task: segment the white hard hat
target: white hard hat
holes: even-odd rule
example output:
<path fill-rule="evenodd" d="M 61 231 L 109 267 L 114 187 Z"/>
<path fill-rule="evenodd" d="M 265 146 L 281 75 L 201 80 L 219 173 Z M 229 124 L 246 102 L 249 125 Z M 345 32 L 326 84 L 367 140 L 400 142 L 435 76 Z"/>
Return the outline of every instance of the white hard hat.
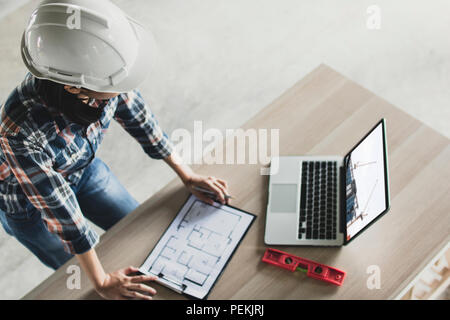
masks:
<path fill-rule="evenodd" d="M 133 90 L 143 81 L 156 57 L 156 46 L 152 35 L 148 32 L 138 23 L 129 17 L 119 8 L 107 0 L 48 0 L 40 3 L 36 10 L 32 14 L 30 20 L 23 34 L 21 45 L 21 52 L 24 63 L 34 76 L 47 79 L 64 84 L 82 87 L 100 92 L 127 92 Z"/>

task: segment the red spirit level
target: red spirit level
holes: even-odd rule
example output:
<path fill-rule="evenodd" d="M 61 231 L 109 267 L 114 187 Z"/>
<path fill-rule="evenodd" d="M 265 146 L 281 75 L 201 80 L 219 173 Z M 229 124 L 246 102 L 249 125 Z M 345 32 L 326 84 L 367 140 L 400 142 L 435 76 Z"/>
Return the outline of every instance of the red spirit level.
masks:
<path fill-rule="evenodd" d="M 308 277 L 324 281 L 336 285 L 341 286 L 346 275 L 346 272 L 309 260 L 299 257 L 290 254 L 276 249 L 268 248 L 263 256 L 262 261 L 294 272 L 294 271 L 298 270 L 306 273 Z"/>

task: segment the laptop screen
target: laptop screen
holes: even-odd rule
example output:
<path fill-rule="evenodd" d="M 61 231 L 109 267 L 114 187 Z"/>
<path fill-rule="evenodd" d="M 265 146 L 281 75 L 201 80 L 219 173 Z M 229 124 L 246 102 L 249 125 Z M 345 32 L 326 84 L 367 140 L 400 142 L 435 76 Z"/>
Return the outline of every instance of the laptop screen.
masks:
<path fill-rule="evenodd" d="M 385 134 L 385 123 L 383 119 L 346 157 L 346 241 L 350 240 L 389 208 L 389 198 L 387 180 L 387 162 Z"/>

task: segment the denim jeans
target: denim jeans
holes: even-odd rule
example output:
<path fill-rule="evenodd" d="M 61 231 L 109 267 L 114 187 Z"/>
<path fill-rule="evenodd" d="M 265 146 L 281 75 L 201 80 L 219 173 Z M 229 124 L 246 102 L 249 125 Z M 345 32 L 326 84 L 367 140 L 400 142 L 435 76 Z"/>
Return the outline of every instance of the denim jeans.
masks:
<path fill-rule="evenodd" d="M 80 181 L 77 185 L 72 187 L 84 216 L 104 230 L 107 230 L 125 216 L 136 208 L 139 204 L 128 192 L 122 185 L 111 171 L 108 166 L 96 157 L 86 169 Z M 37 209 L 34 212 L 21 215 L 17 214 L 11 215 L 0 210 L 0 220 L 6 232 L 17 239 L 46 265 L 54 269 L 57 269 L 73 256 L 64 250 L 62 243 L 58 236 L 49 232 L 45 226 L 40 213 Z"/>

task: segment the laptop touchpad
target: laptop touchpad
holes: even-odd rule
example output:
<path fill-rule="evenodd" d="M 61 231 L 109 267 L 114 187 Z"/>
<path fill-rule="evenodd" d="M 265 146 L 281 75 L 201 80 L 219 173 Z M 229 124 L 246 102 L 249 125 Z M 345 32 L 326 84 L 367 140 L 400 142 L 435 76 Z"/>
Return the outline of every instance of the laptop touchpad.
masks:
<path fill-rule="evenodd" d="M 271 212 L 296 213 L 297 211 L 297 194 L 298 196 L 297 188 L 297 184 L 272 184 L 271 188 L 270 201 L 270 208 Z"/>

